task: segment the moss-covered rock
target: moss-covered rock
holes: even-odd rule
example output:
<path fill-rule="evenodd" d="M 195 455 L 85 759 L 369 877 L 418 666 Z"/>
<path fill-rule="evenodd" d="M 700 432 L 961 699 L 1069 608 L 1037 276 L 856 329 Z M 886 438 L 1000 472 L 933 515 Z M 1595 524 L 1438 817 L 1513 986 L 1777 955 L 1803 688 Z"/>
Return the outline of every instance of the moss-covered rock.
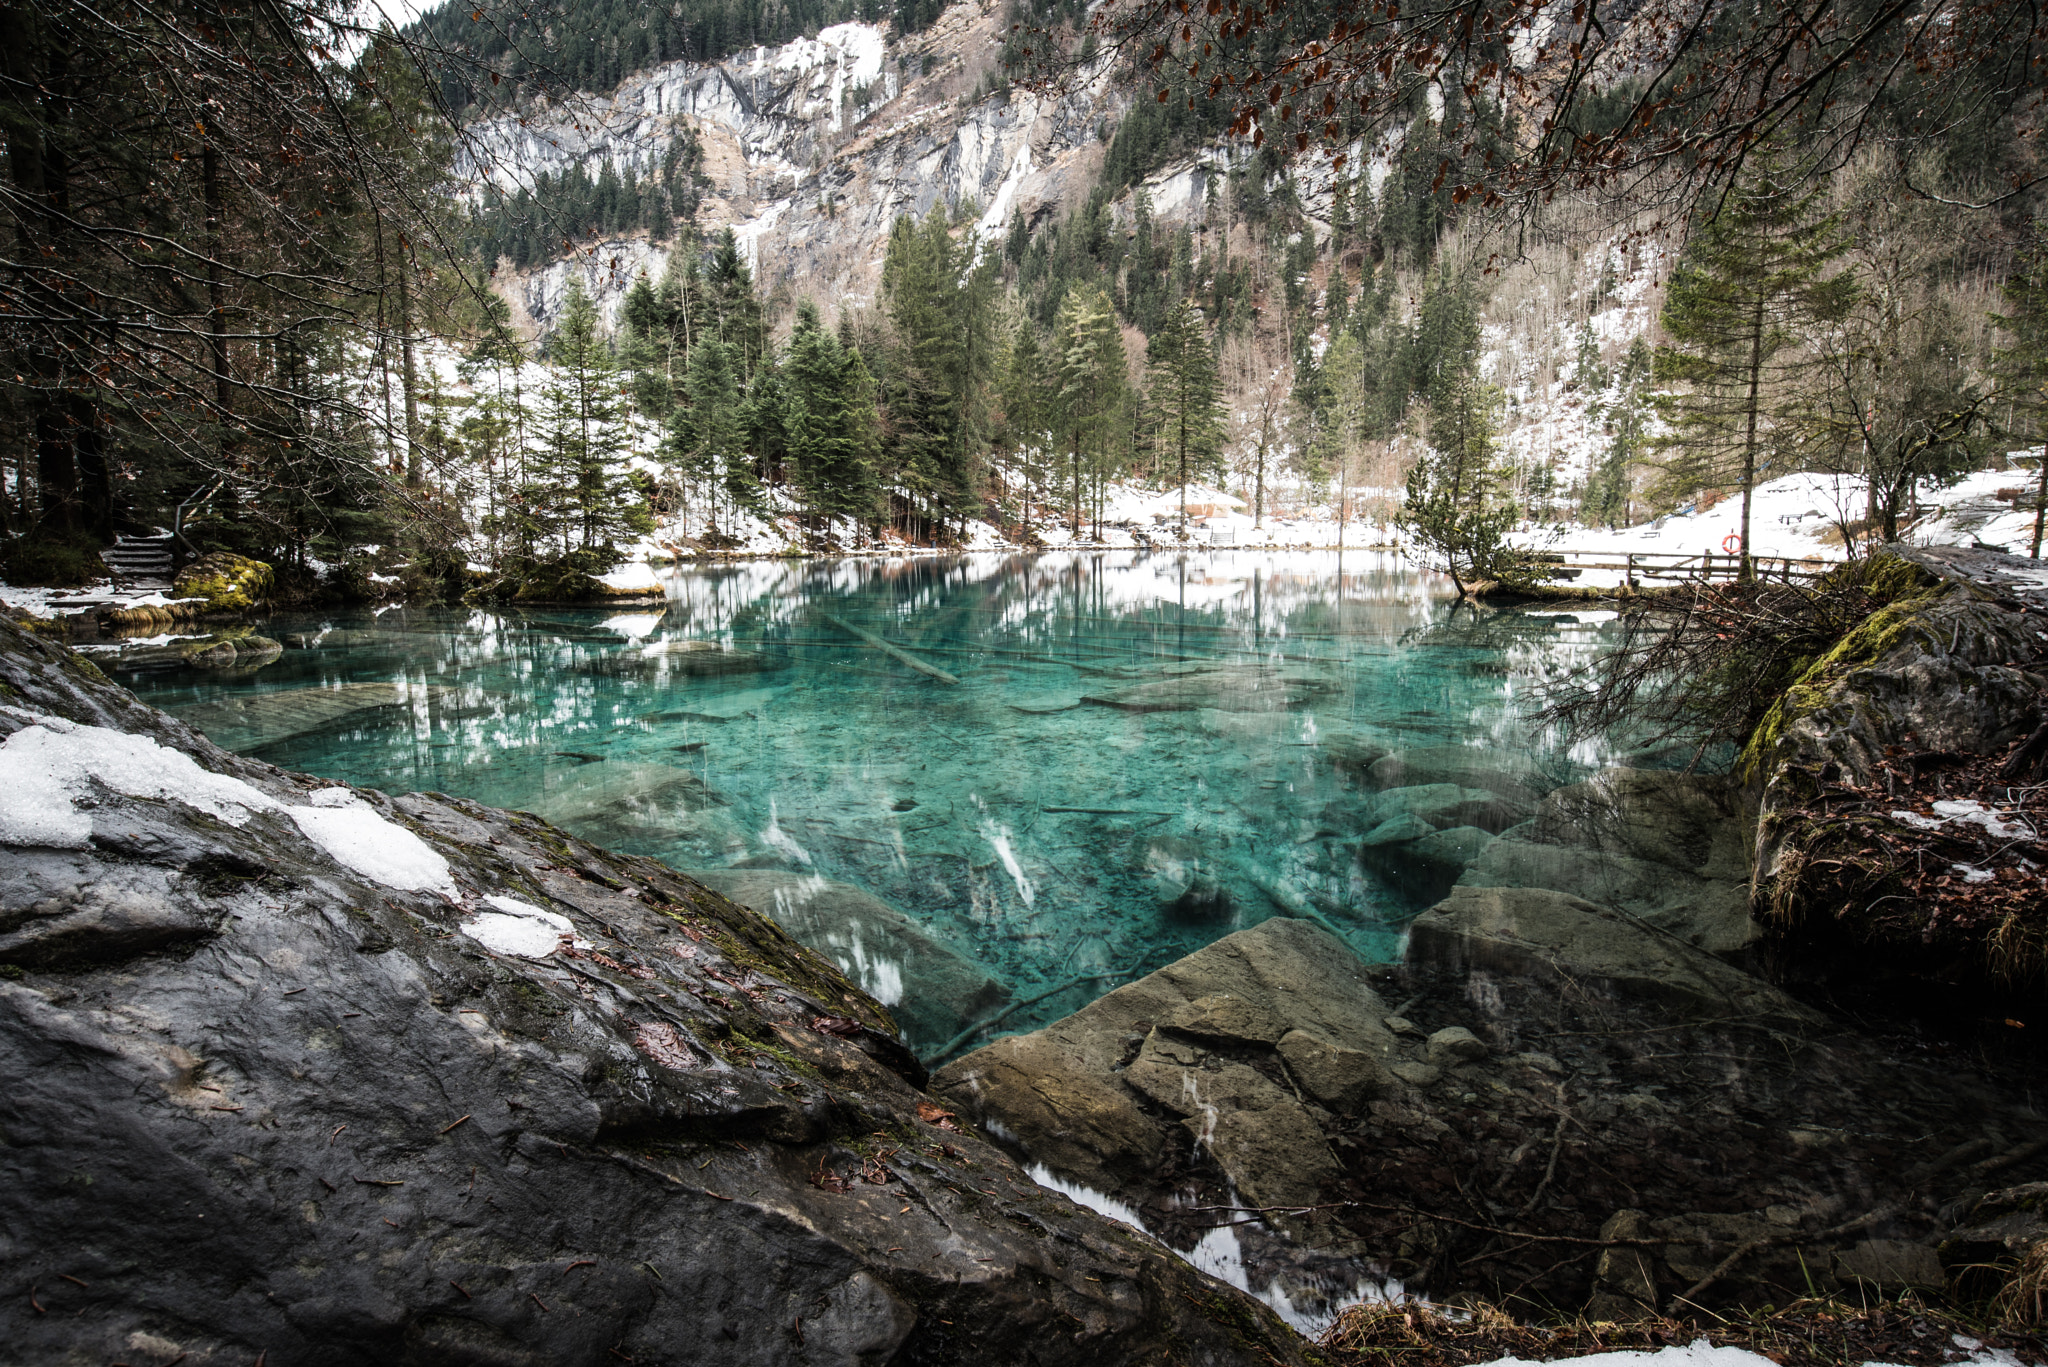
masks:
<path fill-rule="evenodd" d="M 1926 552 L 1892 548 L 1837 571 L 1882 604 L 1805 668 L 1770 708 L 1743 750 L 1737 770 L 1757 801 L 1753 851 L 1754 887 L 1767 919 L 1786 935 L 1838 937 L 1907 973 L 1940 970 L 1964 978 L 1988 971 L 2000 960 L 1996 945 L 1974 942 L 1937 903 L 1906 895 L 1852 799 L 1869 788 L 1886 757 L 1927 753 L 1952 764 L 1999 753 L 2039 724 L 2048 702 L 2043 686 L 2038 617 Z"/>
<path fill-rule="evenodd" d="M 267 601 L 275 579 L 270 564 L 224 551 L 214 551 L 180 570 L 174 582 L 172 597 L 203 600 L 202 614 L 233 613 L 253 610 Z"/>

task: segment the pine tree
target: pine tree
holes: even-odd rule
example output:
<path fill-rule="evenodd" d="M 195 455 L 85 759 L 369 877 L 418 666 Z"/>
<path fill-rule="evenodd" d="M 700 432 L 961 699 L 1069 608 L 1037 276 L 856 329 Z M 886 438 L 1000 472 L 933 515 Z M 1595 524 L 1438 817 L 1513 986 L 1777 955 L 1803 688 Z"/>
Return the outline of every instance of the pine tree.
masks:
<path fill-rule="evenodd" d="M 1036 325 L 1026 318 L 1016 325 L 1003 381 L 1003 402 L 1005 425 L 1016 462 L 1020 466 L 1023 495 L 1021 514 L 1023 528 L 1029 529 L 1036 460 L 1047 447 L 1051 417 L 1051 397 L 1044 353 Z"/>
<path fill-rule="evenodd" d="M 550 345 L 550 381 L 544 394 L 542 472 L 549 508 L 538 516 L 545 533 L 557 539 L 563 552 L 586 552 L 599 573 L 616 562 L 618 538 L 645 525 L 638 493 L 620 466 L 627 447 L 618 374 L 608 346 L 598 335 L 598 312 L 579 281 L 573 279 Z"/>
<path fill-rule="evenodd" d="M 1191 472 L 1207 472 L 1221 453 L 1223 438 L 1223 412 L 1215 361 L 1201 316 L 1190 300 L 1184 299 L 1170 309 L 1147 342 L 1147 388 L 1159 442 L 1175 457 L 1180 491 L 1179 536 L 1185 541 L 1187 533 L 1187 487 Z"/>
<path fill-rule="evenodd" d="M 1105 464 L 1113 444 L 1128 382 L 1126 356 L 1114 308 L 1106 292 L 1096 286 L 1071 287 L 1060 306 L 1053 345 L 1058 385 L 1056 411 L 1069 454 L 1071 479 L 1070 533 L 1078 538 L 1080 531 L 1084 463 L 1090 474 Z"/>
<path fill-rule="evenodd" d="M 1611 527 L 1628 522 L 1633 468 L 1647 450 L 1647 406 L 1640 389 L 1651 373 L 1651 354 L 1645 341 L 1639 336 L 1632 344 L 1619 370 L 1619 392 L 1616 400 L 1603 411 L 1611 435 L 1605 452 L 1589 479 L 1581 500 L 1581 516 Z"/>
<path fill-rule="evenodd" d="M 671 340 L 660 299 L 644 270 L 628 291 L 620 310 L 620 340 L 621 360 L 630 377 L 631 392 L 638 411 L 660 422 L 666 419 L 674 403 L 673 383 L 667 363 Z"/>
<path fill-rule="evenodd" d="M 1771 467 L 1781 430 L 1773 423 L 1807 329 L 1841 313 L 1855 293 L 1854 279 L 1846 272 L 1829 273 L 1845 248 L 1834 221 L 1817 210 L 1814 194 L 1789 191 L 1769 164 L 1755 180 L 1729 195 L 1718 214 L 1695 230 L 1668 285 L 1662 320 L 1668 341 L 1655 354 L 1654 373 L 1659 385 L 1676 387 L 1658 405 L 1670 432 L 1659 444 L 1669 454 L 1662 469 L 1667 492 L 1734 485 L 1740 489 L 1741 579 L 1753 577 L 1750 530 L 1752 496 L 1759 470 Z"/>
<path fill-rule="evenodd" d="M 941 211 L 935 209 L 922 226 L 905 216 L 893 225 L 884 263 L 882 287 L 896 344 L 887 393 L 894 432 L 893 464 L 897 481 L 937 524 L 966 505 L 971 495 L 964 410 L 968 357 L 961 296 L 961 264 Z M 991 360 L 984 338 L 983 364 Z"/>
<path fill-rule="evenodd" d="M 683 475 L 685 490 L 708 486 L 712 492 L 709 519 L 716 525 L 719 490 L 728 493 L 728 511 L 734 502 L 750 501 L 754 491 L 743 449 L 744 396 L 733 372 L 728 348 L 713 335 L 701 338 L 690 350 L 685 386 L 686 401 L 678 404 L 671 423 L 670 450 Z"/>
<path fill-rule="evenodd" d="M 814 513 L 829 518 L 872 519 L 882 505 L 876 469 L 878 450 L 872 381 L 856 350 L 850 353 L 822 325 L 814 304 L 802 303 L 782 369 L 785 398 L 784 423 L 796 479 Z"/>
<path fill-rule="evenodd" d="M 1505 472 L 1496 464 L 1496 433 L 1502 399 L 1499 391 L 1463 368 L 1441 375 L 1433 388 L 1429 427 L 1429 449 L 1408 475 L 1401 521 L 1425 552 L 1442 566 L 1462 594 L 1467 586 L 1482 580 L 1513 580 L 1527 574 L 1524 559 L 1505 542 L 1517 518 L 1517 509 L 1505 493 Z"/>

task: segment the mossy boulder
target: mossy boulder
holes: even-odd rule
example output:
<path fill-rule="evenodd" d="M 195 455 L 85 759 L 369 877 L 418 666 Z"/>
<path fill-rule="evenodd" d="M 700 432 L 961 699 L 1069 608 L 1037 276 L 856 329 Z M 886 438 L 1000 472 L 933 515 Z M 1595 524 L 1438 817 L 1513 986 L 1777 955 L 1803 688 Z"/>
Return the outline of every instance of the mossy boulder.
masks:
<path fill-rule="evenodd" d="M 202 614 L 250 612 L 267 601 L 274 583 L 273 569 L 269 564 L 224 551 L 214 551 L 180 570 L 174 582 L 172 597 L 203 600 Z"/>

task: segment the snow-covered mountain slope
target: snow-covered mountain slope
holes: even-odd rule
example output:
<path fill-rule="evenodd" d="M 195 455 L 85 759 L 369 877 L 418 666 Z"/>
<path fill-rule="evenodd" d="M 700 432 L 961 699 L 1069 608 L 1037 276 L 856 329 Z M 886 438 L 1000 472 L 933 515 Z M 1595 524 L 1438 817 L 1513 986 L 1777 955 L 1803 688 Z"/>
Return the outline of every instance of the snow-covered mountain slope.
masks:
<path fill-rule="evenodd" d="M 1128 93 L 1112 88 L 1105 65 L 1058 99 L 1014 90 L 972 97 L 997 75 L 1005 23 L 998 8 L 963 0 L 923 32 L 900 39 L 879 25 L 841 24 L 808 38 L 715 63 L 670 62 L 633 78 L 608 95 L 587 95 L 477 124 L 457 173 L 472 188 L 487 180 L 508 191 L 577 166 L 594 179 L 605 163 L 644 175 L 658 167 L 685 128 L 695 130 L 711 185 L 697 217 L 706 232 L 731 226 L 746 246 L 764 288 L 784 280 L 823 303 L 871 298 L 890 226 L 898 216 L 974 205 L 985 233 L 1001 234 L 1016 211 L 1033 217 L 1086 191 L 1101 160 L 1100 129 L 1127 105 Z M 523 321 L 544 328 L 559 307 L 572 271 L 609 312 L 642 269 L 659 276 L 669 253 L 638 236 L 580 243 L 575 257 L 500 281 Z"/>

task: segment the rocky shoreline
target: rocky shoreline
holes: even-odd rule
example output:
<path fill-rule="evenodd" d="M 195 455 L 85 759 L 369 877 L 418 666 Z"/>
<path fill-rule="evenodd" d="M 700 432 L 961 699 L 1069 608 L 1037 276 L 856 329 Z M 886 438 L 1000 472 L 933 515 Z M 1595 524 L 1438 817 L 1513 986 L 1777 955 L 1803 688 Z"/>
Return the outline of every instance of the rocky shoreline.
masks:
<path fill-rule="evenodd" d="M 881 1007 L 766 919 L 649 860 L 613 856 L 533 818 L 444 797 L 354 791 L 235 756 L 108 683 L 80 656 L 1 622 L 0 1069 L 10 1100 L 0 1201 L 0 1361 L 422 1363 L 1135 1361 L 1160 1357 L 1214 1364 L 1304 1362 L 1302 1342 L 1261 1303 L 1201 1274 L 1158 1244 L 1029 1180 L 1010 1159 L 918 1090 L 924 1075 Z"/>
<path fill-rule="evenodd" d="M 1296 1334 L 1363 1296 L 1415 1293 L 1609 1321 L 1697 1317 L 1824 1294 L 1990 1296 L 2014 1268 L 2048 1259 L 2048 1120 L 2037 1105 L 2038 1057 L 1836 994 L 1868 961 L 1787 958 L 1816 942 L 1811 905 L 1754 897 L 1813 849 L 1798 803 L 1908 744 L 2007 747 L 2042 721 L 2041 619 L 2033 588 L 1937 556 L 1902 558 L 1892 616 L 1804 680 L 1734 780 L 1622 766 L 1564 785 L 1509 752 L 1383 748 L 1367 733 L 1329 736 L 1328 756 L 1354 787 L 1324 815 L 1356 833 L 1360 860 L 1403 873 L 1419 905 L 1399 963 L 1365 964 L 1315 920 L 1279 916 L 1231 934 L 1034 1032 L 1002 1038 L 927 1075 L 892 1018 L 855 980 L 861 934 L 919 935 L 904 914 L 860 889 L 759 866 L 690 875 L 574 839 L 542 819 L 430 793 L 388 798 L 242 759 L 108 683 L 82 655 L 0 622 L 0 1070 L 14 1103 L 0 1221 L 0 1359 L 555 1362 L 1306 1361 L 1315 1351 Z M 902 1024 L 924 1041 L 1005 1014 L 1012 990 L 937 940 L 916 940 Z M 1101 688 L 1094 704 L 1131 711 L 1197 707 L 1235 677 L 1174 676 Z M 1275 674 L 1271 707 L 1300 706 L 1318 679 Z M 225 648 L 257 657 L 275 643 L 241 632 Z"/>

